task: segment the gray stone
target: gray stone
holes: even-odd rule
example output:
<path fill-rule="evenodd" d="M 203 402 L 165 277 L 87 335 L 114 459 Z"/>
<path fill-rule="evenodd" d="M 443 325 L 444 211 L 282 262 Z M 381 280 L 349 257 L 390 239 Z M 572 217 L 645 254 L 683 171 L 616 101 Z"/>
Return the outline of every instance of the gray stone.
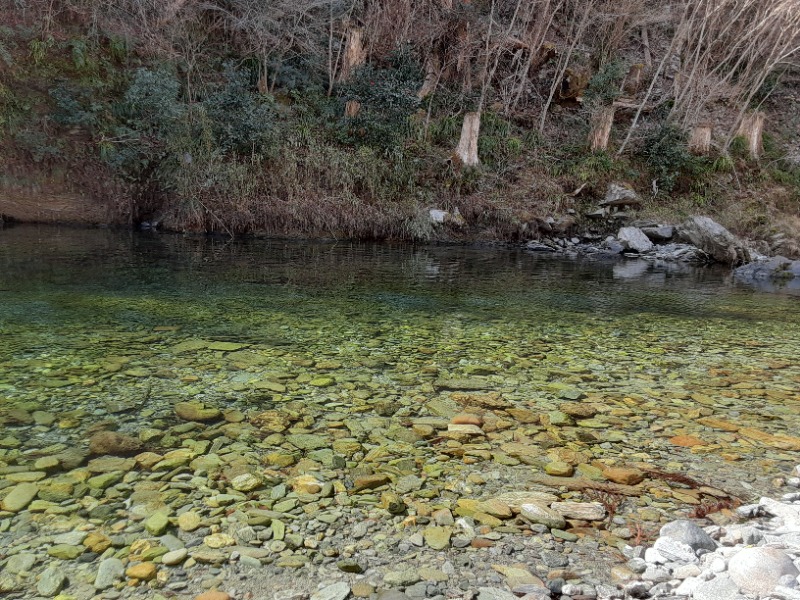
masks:
<path fill-rule="evenodd" d="M 498 588 L 482 587 L 478 589 L 478 600 L 517 600 L 517 597 L 512 593 Z"/>
<path fill-rule="evenodd" d="M 611 183 L 608 187 L 605 197 L 599 204 L 600 206 L 611 207 L 640 206 L 641 200 L 637 193 L 627 184 Z"/>
<path fill-rule="evenodd" d="M 685 544 L 689 546 L 694 550 L 705 549 L 712 551 L 716 549 L 717 545 L 715 541 L 701 528 L 693 522 L 686 520 L 679 520 L 666 524 L 660 529 L 660 537 L 668 537 Z"/>
<path fill-rule="evenodd" d="M 173 566 L 181 563 L 188 555 L 188 550 L 185 548 L 182 548 L 168 552 L 161 557 L 162 563 L 168 566 Z"/>
<path fill-rule="evenodd" d="M 780 582 L 781 577 L 788 575 L 797 577 L 800 573 L 788 554 L 778 548 L 766 547 L 744 548 L 730 559 L 728 567 L 731 580 L 738 585 L 742 591 L 755 594 L 769 594 Z"/>
<path fill-rule="evenodd" d="M 712 257 L 716 261 L 728 265 L 735 265 L 748 263 L 751 259 L 750 252 L 739 239 L 722 226 L 708 217 L 698 216 L 693 216 L 682 223 L 679 229 L 679 233 L 682 238 L 698 247 Z"/>
<path fill-rule="evenodd" d="M 534 523 L 539 523 L 544 525 L 551 529 L 563 529 L 566 524 L 565 519 L 557 512 L 543 505 L 535 503 L 525 503 L 520 508 L 520 514 L 526 519 Z"/>
<path fill-rule="evenodd" d="M 39 486 L 34 483 L 24 482 L 13 487 L 3 499 L 0 503 L 0 510 L 3 510 L 14 513 L 21 511 L 35 498 L 39 491 Z"/>
<path fill-rule="evenodd" d="M 779 289 L 800 289 L 800 260 L 791 260 L 782 256 L 775 256 L 767 260 L 754 262 L 738 267 L 734 272 L 734 278 L 738 281 L 768 291 Z"/>
<path fill-rule="evenodd" d="M 350 586 L 345 582 L 339 582 L 322 588 L 310 596 L 310 600 L 345 600 L 350 593 Z"/>
<path fill-rule="evenodd" d="M 386 585 L 404 587 L 419 582 L 421 578 L 416 569 L 417 568 L 407 567 L 402 569 L 388 572 L 384 575 L 383 580 Z"/>
<path fill-rule="evenodd" d="M 591 521 L 595 521 L 604 519 L 606 515 L 605 509 L 599 502 L 555 502 L 550 505 L 550 508 L 564 517 L 570 519 L 575 519 Z"/>
<path fill-rule="evenodd" d="M 37 585 L 37 590 L 40 595 L 47 597 L 54 597 L 67 585 L 67 578 L 62 569 L 57 567 L 48 567 L 41 575 Z"/>
<path fill-rule="evenodd" d="M 393 590 L 381 590 L 377 596 L 377 600 L 410 600 L 410 597 L 401 591 L 391 589 Z"/>
<path fill-rule="evenodd" d="M 693 596 L 694 600 L 745 600 L 746 597 L 740 594 L 737 586 L 728 575 L 720 575 L 713 579 L 699 583 L 694 589 Z"/>
<path fill-rule="evenodd" d="M 5 571 L 16 574 L 29 572 L 36 562 L 36 556 L 30 553 L 19 553 L 10 557 L 4 568 Z"/>
<path fill-rule="evenodd" d="M 635 227 L 624 227 L 619 230 L 617 236 L 618 240 L 626 250 L 631 250 L 639 253 L 643 253 L 647 252 L 653 248 L 653 244 L 647 236 L 639 229 Z"/>
<path fill-rule="evenodd" d="M 651 227 L 642 227 L 641 230 L 650 240 L 657 243 L 671 240 L 675 233 L 674 227 L 670 226 L 653 226 Z"/>
<path fill-rule="evenodd" d="M 123 562 L 117 558 L 107 558 L 100 562 L 94 584 L 94 587 L 99 590 L 103 590 L 112 587 L 116 581 L 120 580 L 124 575 L 125 568 Z"/>

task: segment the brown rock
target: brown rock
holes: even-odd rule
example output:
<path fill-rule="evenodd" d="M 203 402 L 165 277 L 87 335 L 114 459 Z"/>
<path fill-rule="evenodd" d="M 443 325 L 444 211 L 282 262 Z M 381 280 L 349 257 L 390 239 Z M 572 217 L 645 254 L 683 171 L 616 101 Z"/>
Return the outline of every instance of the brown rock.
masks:
<path fill-rule="evenodd" d="M 669 442 L 676 446 L 687 447 L 702 446 L 708 443 L 696 437 L 689 435 L 679 435 L 673 437 L 669 439 Z"/>
<path fill-rule="evenodd" d="M 148 581 L 156 577 L 157 567 L 155 563 L 151 562 L 143 562 L 127 568 L 125 572 L 127 577 L 144 581 Z"/>
<path fill-rule="evenodd" d="M 385 474 L 375 474 L 355 478 L 353 491 L 356 492 L 367 489 L 374 489 L 387 484 L 391 481 L 389 476 Z"/>
<path fill-rule="evenodd" d="M 487 548 L 492 547 L 496 544 L 494 541 L 484 538 L 479 538 L 479 537 L 471 540 L 470 544 L 472 548 Z"/>
<path fill-rule="evenodd" d="M 519 408 L 507 408 L 506 411 L 516 422 L 523 424 L 537 424 L 540 422 L 540 418 L 539 414 L 529 409 Z"/>
<path fill-rule="evenodd" d="M 95 455 L 103 455 L 126 456 L 138 454 L 142 449 L 142 443 L 138 438 L 112 431 L 101 431 L 96 433 L 90 438 L 89 445 L 90 452 Z"/>
<path fill-rule="evenodd" d="M 781 434 L 773 434 L 754 428 L 742 428 L 737 432 L 742 436 L 762 443 L 768 446 L 784 450 L 796 451 L 800 450 L 800 438 Z"/>
<path fill-rule="evenodd" d="M 454 393 L 450 396 L 454 401 L 464 406 L 492 409 L 501 409 L 509 406 L 509 402 L 503 399 L 499 392 L 490 392 L 485 394 L 463 393 Z"/>
<path fill-rule="evenodd" d="M 560 411 L 570 416 L 583 419 L 584 418 L 590 418 L 596 415 L 599 411 L 595 405 L 578 402 L 567 402 L 562 404 L 558 407 Z"/>
<path fill-rule="evenodd" d="M 275 433 L 280 433 L 286 430 L 291 424 L 291 420 L 288 414 L 275 410 L 266 410 L 251 417 L 250 421 L 252 425 L 264 431 Z"/>
<path fill-rule="evenodd" d="M 451 421 L 452 424 L 465 425 L 472 425 L 480 427 L 483 423 L 483 419 L 481 416 L 469 413 L 461 413 L 454 416 Z"/>
<path fill-rule="evenodd" d="M 107 549 L 111 546 L 112 542 L 110 538 L 103 534 L 98 532 L 91 532 L 84 540 L 83 545 L 87 547 L 90 551 L 98 554 L 102 554 Z"/>
<path fill-rule="evenodd" d="M 221 411 L 215 408 L 207 407 L 202 402 L 189 401 L 187 402 L 179 402 L 175 404 L 174 409 L 176 415 L 180 418 L 187 421 L 195 421 L 199 422 L 212 421 L 221 417 Z"/>
<path fill-rule="evenodd" d="M 227 593 L 222 591 L 214 590 L 204 592 L 196 596 L 194 600 L 233 600 L 231 596 Z"/>
<path fill-rule="evenodd" d="M 604 469 L 603 476 L 608 480 L 617 483 L 628 485 L 635 485 L 642 482 L 646 476 L 642 471 L 633 468 L 615 467 Z"/>

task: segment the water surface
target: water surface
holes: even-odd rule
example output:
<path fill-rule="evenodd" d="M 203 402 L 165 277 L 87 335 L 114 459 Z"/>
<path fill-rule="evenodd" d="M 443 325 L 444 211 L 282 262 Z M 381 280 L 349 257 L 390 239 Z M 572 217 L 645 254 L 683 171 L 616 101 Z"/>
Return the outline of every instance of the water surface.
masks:
<path fill-rule="evenodd" d="M 246 412 L 296 402 L 313 405 L 320 415 L 378 415 L 401 422 L 431 414 L 425 403 L 450 396 L 466 380 L 471 393 L 497 392 L 509 404 L 543 416 L 556 412 L 563 403 L 575 400 L 600 407 L 600 416 L 559 428 L 545 418 L 527 424 L 526 439 L 556 440 L 542 444 L 542 464 L 553 458 L 553 447 L 585 451 L 590 458 L 613 463 L 640 462 L 700 475 L 716 485 L 769 485 L 769 479 L 798 460 L 795 434 L 800 424 L 800 383 L 798 298 L 730 286 L 727 271 L 643 263 L 559 259 L 507 248 L 423 247 L 272 240 L 231 241 L 191 237 L 43 227 L 16 227 L 0 230 L 0 406 L 52 411 L 60 420 L 59 429 L 37 429 L 27 440 L 0 439 L 0 460 L 41 445 L 83 443 L 90 423 L 111 417 L 131 431 L 173 420 L 170 408 L 175 401 L 193 399 Z M 692 436 L 703 442 L 690 447 L 675 443 L 675 436 Z"/>

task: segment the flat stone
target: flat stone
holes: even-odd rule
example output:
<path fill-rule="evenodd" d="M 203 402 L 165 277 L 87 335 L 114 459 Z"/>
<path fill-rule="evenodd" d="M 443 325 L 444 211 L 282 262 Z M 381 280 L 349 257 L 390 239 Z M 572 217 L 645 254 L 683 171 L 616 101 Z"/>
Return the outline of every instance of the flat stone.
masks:
<path fill-rule="evenodd" d="M 728 566 L 729 575 L 732 580 L 742 591 L 753 594 L 768 595 L 772 593 L 782 577 L 787 575 L 796 578 L 800 573 L 787 553 L 777 548 L 767 547 L 757 547 L 742 549 L 730 559 Z"/>
<path fill-rule="evenodd" d="M 81 546 L 64 544 L 57 544 L 49 547 L 47 550 L 48 555 L 63 560 L 73 560 L 79 556 L 85 551 L 85 547 Z"/>
<path fill-rule="evenodd" d="M 125 575 L 130 578 L 144 581 L 148 581 L 155 578 L 157 573 L 157 567 L 155 563 L 151 562 L 141 562 L 143 563 L 136 564 L 129 567 L 125 570 Z"/>
<path fill-rule="evenodd" d="M 14 485 L 0 503 L 0 509 L 10 512 L 16 513 L 26 508 L 39 492 L 39 486 L 35 483 L 25 482 Z"/>
<path fill-rule="evenodd" d="M 10 573 L 17 574 L 25 573 L 30 571 L 37 561 L 37 557 L 33 554 L 24 552 L 22 553 L 16 554 L 10 557 L 4 567 L 4 570 Z"/>
<path fill-rule="evenodd" d="M 189 402 L 179 402 L 175 404 L 174 409 L 176 415 L 180 418 L 186 421 L 192 421 L 201 422 L 212 421 L 220 418 L 222 413 L 219 409 L 211 407 L 206 407 L 202 402 L 187 401 Z"/>
<path fill-rule="evenodd" d="M 387 474 L 375 474 L 355 478 L 353 491 L 356 492 L 366 489 L 373 489 L 390 483 L 391 479 Z"/>
<path fill-rule="evenodd" d="M 236 545 L 236 540 L 230 535 L 226 533 L 217 533 L 204 537 L 204 543 L 210 548 L 217 549 Z"/>
<path fill-rule="evenodd" d="M 234 490 L 242 492 L 250 492 L 255 490 L 262 486 L 263 482 L 262 478 L 252 473 L 244 473 L 235 477 L 231 481 L 231 486 Z"/>
<path fill-rule="evenodd" d="M 325 436 L 312 434 L 293 434 L 286 437 L 286 440 L 291 444 L 302 450 L 312 450 L 329 447 L 331 443 L 329 439 Z"/>
<path fill-rule="evenodd" d="M 62 568 L 57 567 L 50 567 L 43 571 L 37 584 L 37 591 L 41 596 L 50 597 L 56 596 L 67 584 L 67 578 Z"/>
<path fill-rule="evenodd" d="M 432 526 L 426 528 L 423 531 L 423 537 L 427 545 L 434 550 L 442 550 L 449 547 L 452 534 L 452 527 L 444 527 Z"/>
<path fill-rule="evenodd" d="M 383 580 L 385 584 L 390 586 L 405 587 L 414 584 L 421 580 L 421 578 L 416 568 L 407 567 L 397 570 L 389 571 L 384 575 Z"/>
<path fill-rule="evenodd" d="M 551 509 L 568 519 L 576 519 L 590 521 L 598 521 L 603 520 L 606 516 L 606 511 L 602 504 L 595 502 L 587 502 L 583 503 L 575 502 L 555 502 L 550 505 Z"/>
<path fill-rule="evenodd" d="M 566 524 L 565 518 L 557 512 L 541 504 L 535 503 L 523 504 L 520 508 L 520 514 L 533 523 L 538 523 L 546 526 L 551 529 L 563 529 Z"/>
<path fill-rule="evenodd" d="M 200 515 L 196 512 L 190 510 L 179 515 L 177 521 L 179 528 L 184 531 L 190 532 L 195 530 L 200 527 L 202 520 Z"/>
<path fill-rule="evenodd" d="M 194 600 L 233 600 L 231 596 L 227 593 L 222 591 L 216 590 L 210 590 L 195 596 Z"/>
<path fill-rule="evenodd" d="M 94 583 L 94 587 L 99 590 L 107 589 L 111 587 L 124 576 L 124 564 L 119 558 L 107 558 L 100 562 Z"/>
<path fill-rule="evenodd" d="M 503 589 L 487 587 L 480 587 L 478 590 L 478 600 L 518 600 L 516 595 Z"/>
<path fill-rule="evenodd" d="M 141 441 L 136 437 L 112 431 L 100 431 L 91 436 L 89 443 L 90 454 L 99 455 L 126 456 L 132 456 L 142 451 L 143 445 Z"/>
<path fill-rule="evenodd" d="M 545 465 L 545 471 L 548 475 L 560 477 L 571 477 L 574 472 L 574 466 L 568 463 L 560 461 L 554 461 Z"/>
<path fill-rule="evenodd" d="M 311 595 L 310 600 L 345 600 L 350 593 L 351 589 L 349 584 L 345 582 L 339 582 L 334 584 L 324 587 Z"/>
<path fill-rule="evenodd" d="M 181 563 L 188 555 L 188 550 L 185 548 L 181 548 L 168 552 L 161 557 L 162 564 L 169 566 L 173 566 Z"/>
<path fill-rule="evenodd" d="M 169 518 L 164 512 L 158 511 L 154 513 L 145 521 L 144 526 L 149 533 L 154 536 L 160 536 L 165 533 L 169 525 Z"/>
<path fill-rule="evenodd" d="M 603 476 L 610 481 L 626 485 L 635 485 L 642 482 L 646 476 L 642 471 L 633 468 L 615 467 L 604 469 Z"/>

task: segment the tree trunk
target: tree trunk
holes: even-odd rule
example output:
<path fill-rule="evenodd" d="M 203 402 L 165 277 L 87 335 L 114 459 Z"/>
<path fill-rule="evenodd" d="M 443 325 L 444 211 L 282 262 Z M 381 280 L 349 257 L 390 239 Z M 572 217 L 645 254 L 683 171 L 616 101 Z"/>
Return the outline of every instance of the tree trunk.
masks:
<path fill-rule="evenodd" d="M 345 50 L 342 67 L 340 74 L 340 81 L 346 81 L 350 79 L 355 71 L 359 66 L 363 65 L 366 59 L 366 53 L 363 42 L 363 31 L 359 28 L 353 28 L 348 31 Z"/>
<path fill-rule="evenodd" d="M 645 64 L 638 63 L 630 66 L 623 85 L 623 89 L 627 94 L 634 95 L 639 91 L 642 82 Z"/>
<path fill-rule="evenodd" d="M 437 54 L 431 54 L 426 62 L 426 76 L 422 86 L 417 95 L 421 99 L 423 99 L 432 93 L 433 93 L 438 83 L 440 76 L 441 62 Z"/>
<path fill-rule="evenodd" d="M 350 100 L 346 102 L 345 109 L 345 116 L 349 118 L 353 118 L 357 116 L 360 112 L 361 106 L 360 102 L 354 100 Z"/>
<path fill-rule="evenodd" d="M 708 154 L 711 148 L 712 130 L 712 126 L 706 122 L 695 126 L 692 130 L 689 142 L 689 150 L 694 154 L 700 156 L 704 156 Z"/>
<path fill-rule="evenodd" d="M 471 112 L 465 114 L 459 143 L 456 149 L 456 154 L 461 161 L 466 166 L 476 166 L 480 164 L 478 153 L 478 141 L 481 116 L 479 112 Z"/>
<path fill-rule="evenodd" d="M 761 156 L 763 149 L 763 133 L 765 118 L 765 114 L 760 111 L 754 111 L 745 116 L 738 130 L 738 135 L 744 137 L 747 143 L 748 151 L 750 157 L 756 159 Z"/>
<path fill-rule="evenodd" d="M 615 109 L 612 105 L 611 107 L 600 107 L 597 112 L 592 115 L 591 122 L 591 128 L 588 140 L 591 151 L 607 150 L 614 118 Z"/>

